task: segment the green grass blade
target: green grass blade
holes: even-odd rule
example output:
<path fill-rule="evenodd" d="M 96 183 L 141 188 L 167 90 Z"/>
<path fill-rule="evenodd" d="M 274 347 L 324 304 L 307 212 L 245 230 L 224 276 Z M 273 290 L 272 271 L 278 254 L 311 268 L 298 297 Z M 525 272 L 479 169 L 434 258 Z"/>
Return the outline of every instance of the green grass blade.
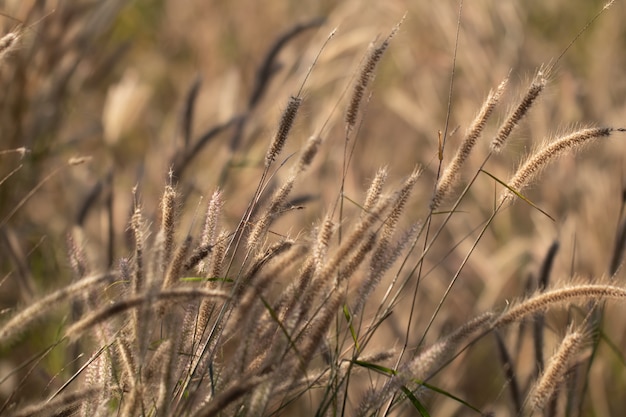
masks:
<path fill-rule="evenodd" d="M 430 384 L 423 382 L 417 381 L 413 381 L 424 387 L 437 393 L 445 396 L 457 402 L 474 411 L 479 414 L 483 413 L 476 407 L 470 404 L 466 401 L 442 389 Z"/>
<path fill-rule="evenodd" d="M 380 365 L 368 362 L 358 360 L 354 360 L 351 362 L 355 364 L 362 367 L 368 369 L 387 375 L 396 375 L 397 371 L 394 370 Z"/>
<path fill-rule="evenodd" d="M 505 187 L 519 198 L 543 214 L 555 223 L 555 219 L 550 215 L 539 207 L 534 203 L 524 196 L 519 192 L 511 187 L 503 181 L 498 178 L 492 174 L 488 172 L 483 169 L 479 170 L 484 173 Z"/>
<path fill-rule="evenodd" d="M 358 341 L 358 337 L 355 328 L 354 328 L 351 314 L 347 305 L 343 305 L 343 312 L 349 327 L 350 332 L 357 352 L 360 352 L 360 347 Z"/>
<path fill-rule="evenodd" d="M 422 417 L 430 417 L 430 415 L 428 411 L 424 406 L 407 387 L 404 386 L 401 388 L 403 392 L 407 397 L 411 403 Z"/>

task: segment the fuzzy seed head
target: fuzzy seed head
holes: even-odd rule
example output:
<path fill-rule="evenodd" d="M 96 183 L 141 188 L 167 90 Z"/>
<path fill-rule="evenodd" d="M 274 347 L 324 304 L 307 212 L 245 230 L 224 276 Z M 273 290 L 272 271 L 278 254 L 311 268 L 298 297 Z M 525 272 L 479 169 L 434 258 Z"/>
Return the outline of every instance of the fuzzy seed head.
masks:
<path fill-rule="evenodd" d="M 363 214 L 367 213 L 376 203 L 379 199 L 382 194 L 383 187 L 388 175 L 388 170 L 385 166 L 377 171 L 376 175 L 373 180 L 366 194 L 365 201 L 363 205 Z"/>
<path fill-rule="evenodd" d="M 4 58 L 13 50 L 14 50 L 18 43 L 19 38 L 19 34 L 14 32 L 10 32 L 3 36 L 0 40 L 0 61 Z"/>
<path fill-rule="evenodd" d="M 397 32 L 402 21 L 394 28 L 384 41 L 377 47 L 372 48 L 361 70 L 352 92 L 351 100 L 345 115 L 346 127 L 346 132 L 348 133 L 353 130 L 356 124 L 360 107 L 365 93 L 369 85 L 374 78 L 376 69 L 389 45 L 392 38 Z"/>
<path fill-rule="evenodd" d="M 297 167 L 296 173 L 299 173 L 305 170 L 311 163 L 317 153 L 322 142 L 322 138 L 318 135 L 314 135 L 309 138 L 300 157 Z"/>
<path fill-rule="evenodd" d="M 387 38 L 380 46 L 373 48 L 361 70 L 359 77 L 354 87 L 348 109 L 347 109 L 345 118 L 346 122 L 346 129 L 349 133 L 356 126 L 360 106 L 365 93 L 370 83 L 374 78 L 376 69 L 384 53 L 388 47 L 390 38 Z"/>
<path fill-rule="evenodd" d="M 176 202 L 177 194 L 174 188 L 170 185 L 166 185 L 164 193 L 161 200 L 161 228 L 158 237 L 162 239 L 163 249 L 163 258 L 161 266 L 163 270 L 171 257 L 173 253 L 175 229 L 175 224 L 177 213 L 177 209 Z"/>
<path fill-rule="evenodd" d="M 517 304 L 512 306 L 493 322 L 492 328 L 500 328 L 515 322 L 518 322 L 534 314 L 547 310 L 548 308 L 570 303 L 575 299 L 594 300 L 605 298 L 622 299 L 626 299 L 626 289 L 616 286 L 600 284 L 585 284 L 558 288 L 540 293 Z"/>
<path fill-rule="evenodd" d="M 507 77 L 496 89 L 490 93 L 476 117 L 468 129 L 462 142 L 454 157 L 444 171 L 437 185 L 435 193 L 431 202 L 431 210 L 436 210 L 448 195 L 453 188 L 458 178 L 462 166 L 468 158 L 483 130 L 489 118 L 503 94 L 508 83 Z"/>
<path fill-rule="evenodd" d="M 282 115 L 279 127 L 274 137 L 266 154 L 265 161 L 265 167 L 268 168 L 276 159 L 282 150 L 295 121 L 298 110 L 302 102 L 302 98 L 291 96 L 288 103 L 287 107 Z"/>
<path fill-rule="evenodd" d="M 531 395 L 531 403 L 533 409 L 543 409 L 546 405 L 563 379 L 573 356 L 579 351 L 584 340 L 584 332 L 576 331 L 567 335 L 563 340 L 559 348 L 552 358 L 549 364 L 534 389 Z"/>
<path fill-rule="evenodd" d="M 505 142 L 513 130 L 525 116 L 546 86 L 547 81 L 544 76 L 543 72 L 539 71 L 533 80 L 529 88 L 519 104 L 515 109 L 508 117 L 502 125 L 493 140 L 492 139 L 491 148 L 492 152 L 497 153 L 501 151 Z"/>
<path fill-rule="evenodd" d="M 569 134 L 558 139 L 545 146 L 529 157 L 525 163 L 520 167 L 508 183 L 511 188 L 519 192 L 525 187 L 551 162 L 565 154 L 571 151 L 575 151 L 593 140 L 602 137 L 608 137 L 614 129 L 608 128 L 588 128 Z M 501 197 L 501 201 L 513 198 L 514 194 L 507 188 Z"/>

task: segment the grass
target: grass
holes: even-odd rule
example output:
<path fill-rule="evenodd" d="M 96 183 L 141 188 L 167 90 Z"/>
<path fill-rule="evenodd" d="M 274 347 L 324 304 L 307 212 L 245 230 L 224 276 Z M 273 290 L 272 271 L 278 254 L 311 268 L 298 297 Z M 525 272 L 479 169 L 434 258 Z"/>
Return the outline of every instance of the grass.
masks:
<path fill-rule="evenodd" d="M 553 30 L 559 14 L 574 12 L 567 2 L 483 5 L 421 2 L 363 6 L 356 1 L 258 6 L 244 0 L 223 3 L 125 2 L 6 5 L 7 25 L 0 49 L 1 114 L 0 229 L 1 238 L 0 415 L 122 415 L 126 416 L 287 415 L 621 415 L 624 367 L 623 321 L 624 175 L 624 76 L 619 75 L 623 3 L 582 8 L 566 32 Z"/>

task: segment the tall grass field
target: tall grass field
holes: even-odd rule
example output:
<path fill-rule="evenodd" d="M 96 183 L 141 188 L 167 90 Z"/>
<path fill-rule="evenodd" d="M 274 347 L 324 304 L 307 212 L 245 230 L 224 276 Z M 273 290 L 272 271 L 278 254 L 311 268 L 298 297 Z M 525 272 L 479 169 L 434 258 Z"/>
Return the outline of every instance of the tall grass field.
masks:
<path fill-rule="evenodd" d="M 626 5 L 624 1 L 362 0 L 283 1 L 221 0 L 0 0 L 0 389 L 0 416 L 621 416 L 626 415 L 626 161 Z"/>

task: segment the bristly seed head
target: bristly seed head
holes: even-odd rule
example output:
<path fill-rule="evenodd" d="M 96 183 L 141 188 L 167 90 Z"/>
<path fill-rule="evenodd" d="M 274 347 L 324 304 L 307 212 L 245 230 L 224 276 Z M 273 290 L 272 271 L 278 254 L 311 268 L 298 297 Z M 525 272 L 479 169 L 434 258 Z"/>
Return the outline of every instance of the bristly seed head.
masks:
<path fill-rule="evenodd" d="M 164 193 L 161 200 L 161 212 L 162 216 L 161 221 L 161 228 L 160 233 L 164 242 L 164 248 L 163 246 L 164 253 L 163 268 L 168 262 L 172 255 L 174 246 L 175 223 L 177 214 L 176 211 L 176 203 L 177 193 L 173 186 L 169 185 L 166 185 Z"/>
<path fill-rule="evenodd" d="M 363 98 L 368 86 L 373 79 L 378 65 L 389 45 L 392 38 L 397 32 L 402 21 L 396 25 L 388 36 L 379 46 L 372 49 L 363 66 L 353 90 L 351 100 L 345 116 L 347 134 L 354 129 L 357 122 L 358 113 Z"/>
<path fill-rule="evenodd" d="M 266 154 L 265 161 L 265 168 L 269 167 L 276 159 L 282 150 L 287 139 L 290 131 L 293 126 L 299 108 L 302 102 L 302 98 L 300 97 L 291 96 L 288 103 L 287 107 L 283 113 L 278 129 Z"/>
<path fill-rule="evenodd" d="M 0 40 L 0 61 L 10 52 L 15 48 L 17 44 L 19 39 L 19 35 L 14 32 L 10 32 L 3 36 Z"/>
<path fill-rule="evenodd" d="M 608 128 L 586 128 L 562 137 L 548 144 L 527 159 L 508 182 L 509 187 L 517 192 L 519 192 L 531 182 L 538 174 L 543 169 L 552 161 L 570 151 L 576 150 L 594 139 L 608 136 L 616 129 Z M 510 189 L 506 189 L 501 197 L 501 201 L 513 198 L 514 194 Z"/>
<path fill-rule="evenodd" d="M 431 210 L 436 210 L 453 188 L 458 177 L 462 166 L 469 157 L 472 150 L 483 130 L 489 118 L 500 99 L 508 83 L 508 77 L 502 81 L 495 91 L 490 92 L 482 107 L 467 131 L 465 137 L 451 162 L 447 166 L 438 182 L 431 204 Z"/>
<path fill-rule="evenodd" d="M 542 71 L 538 71 L 525 95 L 519 104 L 502 125 L 498 131 L 491 144 L 491 148 L 492 152 L 497 153 L 501 151 L 505 142 L 513 130 L 527 113 L 535 101 L 544 89 L 546 85 L 547 81 Z"/>
<path fill-rule="evenodd" d="M 563 340 L 558 350 L 554 355 L 545 371 L 533 390 L 530 403 L 533 409 L 543 409 L 546 405 L 565 376 L 569 364 L 580 349 L 585 337 L 583 331 L 577 330 L 567 335 Z"/>

